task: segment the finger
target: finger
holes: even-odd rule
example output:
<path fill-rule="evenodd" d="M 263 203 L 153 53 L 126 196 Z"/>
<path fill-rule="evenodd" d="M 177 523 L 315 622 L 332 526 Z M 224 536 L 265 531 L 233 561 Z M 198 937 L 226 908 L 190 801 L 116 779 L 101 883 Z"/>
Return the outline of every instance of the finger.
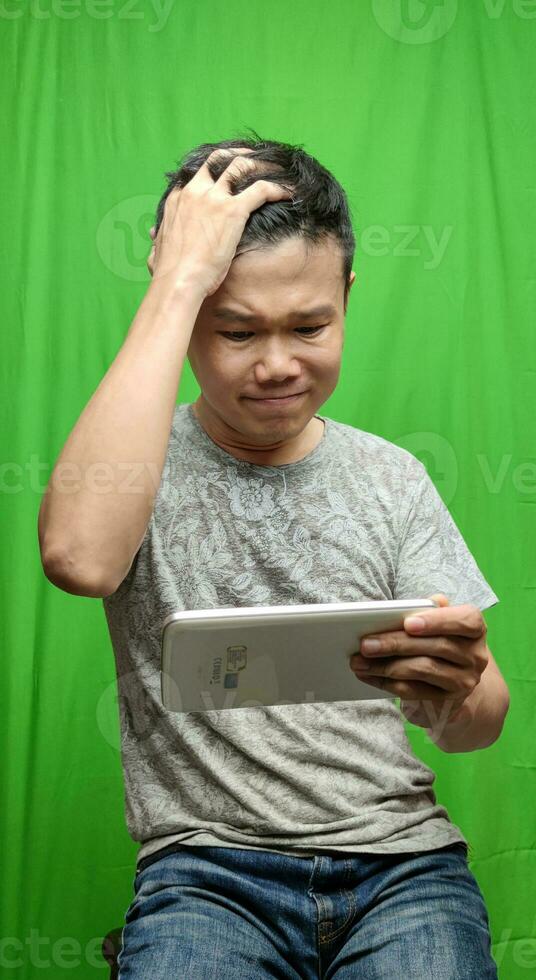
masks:
<path fill-rule="evenodd" d="M 215 182 L 215 187 L 223 189 L 225 193 L 229 193 L 231 182 L 235 181 L 237 177 L 245 176 L 258 169 L 259 163 L 254 159 L 239 155 L 234 158 L 223 171 Z"/>
<path fill-rule="evenodd" d="M 401 630 L 368 635 L 360 640 L 360 653 L 369 660 L 374 661 L 383 657 L 407 657 L 428 656 L 459 665 L 466 665 L 470 657 L 470 648 L 473 642 L 465 637 L 451 637 L 446 635 L 436 636 L 411 636 Z M 368 644 L 373 640 L 377 645 L 377 649 L 371 649 Z"/>
<path fill-rule="evenodd" d="M 215 161 L 229 159 L 229 167 L 233 161 L 233 158 L 237 155 L 243 159 L 247 159 L 247 154 L 251 154 L 253 150 L 246 148 L 218 148 L 212 151 L 203 164 L 194 175 L 188 183 L 202 191 L 210 189 L 221 180 L 228 168 L 225 168 L 219 178 L 215 181 L 210 173 L 209 164 L 213 164 L 217 162 Z"/>
<path fill-rule="evenodd" d="M 417 615 L 410 615 L 404 619 L 404 629 L 411 634 L 416 633 L 420 636 L 430 636 L 442 634 L 462 636 L 475 639 L 485 634 L 486 630 L 486 625 L 481 612 L 476 606 L 468 604 L 444 607 L 431 610 L 420 611 Z"/>
<path fill-rule="evenodd" d="M 242 191 L 237 195 L 244 203 L 249 212 L 254 211 L 264 203 L 268 201 L 293 200 L 294 194 L 291 188 L 284 185 L 273 182 L 269 180 L 259 179 Z"/>
<path fill-rule="evenodd" d="M 438 594 L 434 594 L 428 597 L 430 599 L 437 602 L 441 607 L 450 605 L 449 600 L 445 594 L 440 593 Z"/>
<path fill-rule="evenodd" d="M 429 701 L 445 703 L 445 691 L 437 687 L 424 683 L 403 681 L 401 680 L 391 680 L 386 678 L 372 677 L 369 679 L 365 677 L 360 677 L 359 680 L 373 687 L 386 691 L 402 699 L 409 700 Z"/>
<path fill-rule="evenodd" d="M 351 662 L 352 669 L 362 680 L 371 677 L 383 677 L 389 680 L 397 680 L 406 681 L 411 683 L 422 682 L 444 690 L 459 693 L 466 685 L 466 670 L 461 667 L 454 667 L 445 661 L 435 660 L 429 657 L 423 656 L 403 660 L 398 658 L 386 658 L 375 660 L 368 665 L 358 658 Z"/>

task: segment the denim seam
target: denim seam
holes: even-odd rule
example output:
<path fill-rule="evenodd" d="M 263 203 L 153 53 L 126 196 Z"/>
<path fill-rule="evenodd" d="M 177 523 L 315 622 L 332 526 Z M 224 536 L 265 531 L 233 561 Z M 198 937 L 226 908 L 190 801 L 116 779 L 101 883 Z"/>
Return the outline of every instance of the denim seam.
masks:
<path fill-rule="evenodd" d="M 340 936 L 346 929 L 355 916 L 357 905 L 353 893 L 346 889 L 339 889 L 338 892 L 341 897 L 347 896 L 349 901 L 350 909 L 348 914 L 343 924 L 335 931 L 330 932 L 329 935 L 321 936 L 321 931 L 323 923 L 319 923 L 319 942 L 322 944 L 327 944 Z M 319 897 L 321 901 L 322 901 L 320 894 Z"/>

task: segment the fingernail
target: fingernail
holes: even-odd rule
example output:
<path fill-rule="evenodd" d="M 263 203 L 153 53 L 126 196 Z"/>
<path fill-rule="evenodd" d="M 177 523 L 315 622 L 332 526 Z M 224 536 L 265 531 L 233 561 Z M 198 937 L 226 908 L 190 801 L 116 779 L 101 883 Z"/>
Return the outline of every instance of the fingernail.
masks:
<path fill-rule="evenodd" d="M 413 630 L 419 631 L 425 628 L 426 624 L 425 620 L 420 617 L 412 617 L 405 618 L 404 625 L 406 627 L 408 627 Z"/>
<path fill-rule="evenodd" d="M 380 641 L 375 639 L 367 639 L 362 641 L 360 647 L 361 651 L 368 652 L 378 652 L 381 646 Z"/>

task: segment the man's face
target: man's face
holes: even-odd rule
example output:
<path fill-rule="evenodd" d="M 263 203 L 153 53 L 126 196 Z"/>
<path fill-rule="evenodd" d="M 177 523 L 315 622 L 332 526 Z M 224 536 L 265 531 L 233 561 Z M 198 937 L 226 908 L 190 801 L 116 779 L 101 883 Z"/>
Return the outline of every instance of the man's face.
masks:
<path fill-rule="evenodd" d="M 188 351 L 188 358 L 201 390 L 198 402 L 202 416 L 218 435 L 230 445 L 272 448 L 296 439 L 336 387 L 339 376 L 344 335 L 344 288 L 341 252 L 333 240 L 310 247 L 308 254 L 303 238 L 294 237 L 267 249 L 253 249 L 235 258 L 223 283 L 215 293 L 205 299 L 199 311 Z M 280 397 L 297 393 L 299 397 L 287 401 Z M 261 401 L 269 397 L 278 398 L 272 402 Z M 316 314 L 304 315 L 322 307 Z"/>

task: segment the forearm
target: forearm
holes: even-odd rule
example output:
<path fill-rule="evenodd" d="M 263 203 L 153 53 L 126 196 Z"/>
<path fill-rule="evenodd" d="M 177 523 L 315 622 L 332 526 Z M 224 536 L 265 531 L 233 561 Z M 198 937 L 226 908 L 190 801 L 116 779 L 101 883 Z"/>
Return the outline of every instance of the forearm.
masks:
<path fill-rule="evenodd" d="M 102 580 L 113 583 L 121 580 L 144 535 L 151 514 L 165 459 L 178 386 L 192 331 L 202 300 L 197 294 L 169 292 L 159 281 L 152 281 L 120 350 L 71 432 L 52 472 L 39 514 L 39 538 L 43 566 L 49 578 L 67 591 L 82 590 L 94 581 L 97 591 Z"/>
<path fill-rule="evenodd" d="M 509 705 L 509 696 L 508 689 L 502 677 L 493 671 L 485 670 L 479 683 L 464 703 L 457 716 L 453 713 L 452 720 L 437 724 L 426 730 L 430 740 L 446 753 L 470 752 L 488 747 L 496 741 L 501 733 Z"/>

